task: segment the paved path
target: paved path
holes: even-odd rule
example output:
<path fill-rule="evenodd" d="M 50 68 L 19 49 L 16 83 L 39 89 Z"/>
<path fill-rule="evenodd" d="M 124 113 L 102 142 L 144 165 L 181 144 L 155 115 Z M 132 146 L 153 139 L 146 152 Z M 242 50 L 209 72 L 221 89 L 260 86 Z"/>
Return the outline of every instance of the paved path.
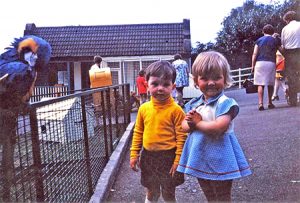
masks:
<path fill-rule="evenodd" d="M 250 163 L 253 175 L 235 181 L 233 187 L 233 192 L 232 196 L 234 202 L 300 202 L 300 106 L 296 107 L 288 107 L 281 92 L 279 101 L 274 102 L 276 109 L 261 111 L 257 111 L 257 94 L 245 94 L 244 90 L 226 91 L 227 95 L 236 99 L 240 106 L 240 112 L 235 121 L 235 128 L 240 143 Z M 129 152 L 128 150 L 108 198 L 107 202 L 144 202 L 145 196 L 144 189 L 140 184 L 140 173 L 133 172 L 129 167 Z M 194 177 L 186 176 L 185 183 L 177 187 L 176 194 L 178 202 L 205 202 L 206 200 Z"/>

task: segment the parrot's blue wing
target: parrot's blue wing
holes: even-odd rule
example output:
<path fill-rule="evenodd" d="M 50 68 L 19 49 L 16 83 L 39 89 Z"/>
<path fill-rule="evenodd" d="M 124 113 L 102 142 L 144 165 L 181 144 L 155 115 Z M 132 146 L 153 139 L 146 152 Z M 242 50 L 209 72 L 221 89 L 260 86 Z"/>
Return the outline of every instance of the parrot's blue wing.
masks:
<path fill-rule="evenodd" d="M 31 70 L 31 67 L 27 64 L 25 64 L 21 62 L 10 62 L 12 63 L 8 63 L 1 66 L 1 73 L 6 73 L 7 75 L 3 74 L 4 80 L 3 78 L 0 82 L 0 92 L 1 98 L 0 105 L 2 108 L 15 107 L 19 105 L 22 103 L 22 99 L 28 92 L 34 81 L 36 74 L 36 72 Z"/>
<path fill-rule="evenodd" d="M 5 65 L 0 69 L 3 70 L 9 75 L 4 79 L 6 88 L 10 91 L 16 91 L 20 93 L 21 95 L 25 95 L 33 82 L 36 74 L 35 71 L 32 71 L 30 66 L 21 62 L 12 62 L 10 63 Z"/>

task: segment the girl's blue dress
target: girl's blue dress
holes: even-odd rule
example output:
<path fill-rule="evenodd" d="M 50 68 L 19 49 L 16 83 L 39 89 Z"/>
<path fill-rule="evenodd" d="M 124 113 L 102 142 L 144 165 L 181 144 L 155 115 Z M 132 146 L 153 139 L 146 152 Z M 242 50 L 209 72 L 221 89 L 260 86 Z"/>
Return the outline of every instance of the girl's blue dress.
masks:
<path fill-rule="evenodd" d="M 242 149 L 235 135 L 233 127 L 233 120 L 228 129 L 223 136 L 216 137 L 208 136 L 197 130 L 190 133 L 185 143 L 177 171 L 194 176 L 201 179 L 218 180 L 226 180 L 238 178 L 245 176 L 250 175 L 251 171 Z M 195 108 L 201 115 L 203 120 L 211 121 L 222 115 L 226 114 L 230 112 L 232 119 L 235 118 L 239 111 L 239 107 L 235 100 L 226 96 L 225 96 L 223 92 L 216 97 L 209 99 L 206 104 L 203 99 L 203 95 L 198 98 L 193 99 L 185 105 L 185 111 L 187 112 Z"/>

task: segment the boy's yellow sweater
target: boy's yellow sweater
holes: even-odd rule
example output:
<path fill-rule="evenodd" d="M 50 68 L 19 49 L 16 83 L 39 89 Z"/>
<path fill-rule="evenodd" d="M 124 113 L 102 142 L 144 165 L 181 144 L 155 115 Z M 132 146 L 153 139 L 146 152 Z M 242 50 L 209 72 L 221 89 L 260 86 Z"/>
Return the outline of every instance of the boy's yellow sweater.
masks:
<path fill-rule="evenodd" d="M 180 106 L 175 103 L 174 99 L 170 96 L 165 102 L 161 102 L 152 97 L 150 101 L 145 103 L 140 107 L 138 112 L 134 130 L 130 157 L 135 158 L 139 156 L 140 151 L 143 147 L 149 151 L 159 151 L 168 150 L 176 148 L 176 155 L 174 163 L 178 164 L 187 135 L 182 129 L 181 124 L 185 116 L 183 111 Z"/>

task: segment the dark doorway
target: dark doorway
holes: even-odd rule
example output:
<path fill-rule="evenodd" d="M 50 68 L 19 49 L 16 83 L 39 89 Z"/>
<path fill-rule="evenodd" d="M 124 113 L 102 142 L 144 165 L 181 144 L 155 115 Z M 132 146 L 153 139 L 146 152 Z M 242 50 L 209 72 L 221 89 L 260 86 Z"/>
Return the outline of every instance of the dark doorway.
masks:
<path fill-rule="evenodd" d="M 90 88 L 89 72 L 90 67 L 94 64 L 91 62 L 83 62 L 81 63 L 81 67 L 82 83 L 82 89 L 85 89 Z"/>

